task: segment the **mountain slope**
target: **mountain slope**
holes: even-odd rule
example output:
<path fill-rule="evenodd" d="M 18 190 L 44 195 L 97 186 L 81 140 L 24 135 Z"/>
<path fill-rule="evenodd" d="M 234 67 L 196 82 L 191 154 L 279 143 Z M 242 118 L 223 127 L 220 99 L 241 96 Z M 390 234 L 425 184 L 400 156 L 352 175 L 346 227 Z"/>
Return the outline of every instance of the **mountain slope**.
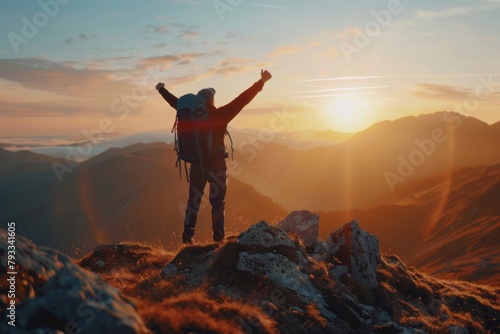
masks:
<path fill-rule="evenodd" d="M 319 235 L 326 237 L 328 230 L 339 225 L 343 221 L 356 218 L 364 222 L 363 228 L 379 236 L 384 251 L 395 252 L 412 265 L 437 273 L 474 281 L 497 285 L 500 280 L 500 266 L 498 244 L 498 237 L 500 233 L 500 207 L 497 202 L 500 197 L 500 164 L 492 166 L 462 169 L 452 174 L 425 179 L 408 185 L 392 194 L 393 203 L 364 210 L 356 210 L 321 213 L 324 228 Z"/>
<path fill-rule="evenodd" d="M 176 159 L 172 146 L 163 143 L 135 144 L 121 149 L 111 149 L 81 164 L 71 172 L 63 175 L 63 182 L 58 182 L 50 164 L 45 165 L 42 174 L 32 169 L 24 170 L 19 164 L 0 173 L 0 220 L 18 220 L 20 232 L 32 238 L 36 242 L 70 252 L 79 252 L 83 246 L 90 247 L 98 242 L 115 242 L 128 239 L 156 241 L 176 246 L 180 240 L 188 185 L 183 174 L 183 180 L 179 180 L 179 170 L 174 166 Z M 285 215 L 285 210 L 268 198 L 260 194 L 252 187 L 231 177 L 227 195 L 226 220 L 227 234 L 236 233 L 247 227 L 249 222 L 261 217 L 271 221 Z M 204 197 L 195 238 L 202 239 L 211 236 L 210 206 Z"/>
<path fill-rule="evenodd" d="M 251 145 L 236 146 L 235 158 L 237 166 L 235 176 L 247 183 L 254 185 L 257 190 L 267 196 L 280 199 L 280 204 L 290 210 L 301 206 L 317 210 L 333 210 L 353 208 L 367 208 L 378 204 L 388 204 L 391 200 L 380 203 L 380 199 L 389 196 L 393 190 L 420 179 L 449 172 L 462 167 L 500 163 L 500 130 L 471 117 L 467 117 L 454 113 L 437 113 L 415 117 L 406 117 L 398 120 L 381 122 L 355 135 L 348 141 L 329 147 L 320 147 L 309 150 L 296 151 L 274 143 L 257 142 Z"/>

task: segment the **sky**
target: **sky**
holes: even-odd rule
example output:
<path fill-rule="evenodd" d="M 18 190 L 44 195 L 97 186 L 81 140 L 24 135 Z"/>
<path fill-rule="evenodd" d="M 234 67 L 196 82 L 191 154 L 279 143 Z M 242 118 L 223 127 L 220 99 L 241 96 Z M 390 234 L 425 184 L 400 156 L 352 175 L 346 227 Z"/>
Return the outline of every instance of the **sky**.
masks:
<path fill-rule="evenodd" d="M 151 131 L 170 131 L 176 114 L 154 89 L 157 82 L 164 82 L 167 89 L 177 96 L 211 87 L 216 88 L 215 105 L 220 106 L 229 102 L 260 78 L 261 69 L 268 69 L 273 77 L 259 94 L 230 125 L 237 128 L 269 129 L 273 131 L 326 130 L 355 133 L 379 121 L 448 110 L 475 117 L 489 124 L 500 121 L 500 0 L 417 1 L 403 0 L 376 1 L 302 0 L 161 0 L 134 1 L 126 0 L 87 1 L 69 0 L 1 0 L 0 8 L 0 142 L 28 143 L 35 140 L 58 144 L 102 136 L 113 137 Z"/>

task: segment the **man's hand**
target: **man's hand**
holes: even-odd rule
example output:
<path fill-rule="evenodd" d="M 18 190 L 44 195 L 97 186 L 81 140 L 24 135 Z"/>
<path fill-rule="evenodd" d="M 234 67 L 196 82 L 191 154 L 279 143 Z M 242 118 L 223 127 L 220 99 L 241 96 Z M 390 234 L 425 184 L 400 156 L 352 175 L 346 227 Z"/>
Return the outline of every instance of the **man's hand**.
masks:
<path fill-rule="evenodd" d="M 160 90 L 159 89 L 164 87 L 166 85 L 164 83 L 160 82 L 156 85 L 155 89 L 156 87 L 156 90 Z"/>
<path fill-rule="evenodd" d="M 261 68 L 261 79 L 263 82 L 264 83 L 268 81 L 268 80 L 272 78 L 272 75 L 266 70 L 262 70 Z"/>

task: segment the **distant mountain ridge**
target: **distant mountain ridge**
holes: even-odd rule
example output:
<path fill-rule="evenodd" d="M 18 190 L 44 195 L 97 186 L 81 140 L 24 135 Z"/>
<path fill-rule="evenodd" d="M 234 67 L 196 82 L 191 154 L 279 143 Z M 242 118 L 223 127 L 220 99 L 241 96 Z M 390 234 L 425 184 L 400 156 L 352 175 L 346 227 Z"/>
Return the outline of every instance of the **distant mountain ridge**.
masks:
<path fill-rule="evenodd" d="M 52 167 L 53 161 L 66 162 L 52 158 L 31 154 L 39 160 L 26 165 L 17 165 L 0 173 L 0 220 L 18 220 L 20 232 L 41 244 L 51 246 L 72 253 L 84 245 L 90 247 L 98 242 L 129 240 L 148 240 L 177 245 L 180 241 L 188 186 L 185 176 L 180 181 L 178 169 L 174 166 L 176 158 L 173 146 L 163 143 L 137 144 L 124 148 L 111 149 L 82 163 L 63 174 L 63 182 L 59 182 Z M 246 228 L 250 222 L 263 216 L 270 221 L 282 217 L 287 212 L 269 198 L 261 195 L 251 186 L 231 177 L 227 195 L 226 226 L 228 233 Z M 204 197 L 195 238 L 206 238 L 211 236 L 210 206 Z M 18 161 L 17 155 L 25 156 L 24 152 L 8 153 Z"/>
<path fill-rule="evenodd" d="M 384 121 L 356 134 L 348 141 L 329 147 L 319 147 L 303 151 L 296 151 L 284 146 L 271 143 L 264 145 L 259 149 L 235 152 L 235 161 L 242 170 L 236 176 L 243 181 L 252 185 L 263 194 L 279 200 L 281 205 L 290 210 L 302 206 L 317 210 L 334 210 L 350 208 L 367 208 L 379 203 L 381 198 L 390 196 L 393 190 L 419 179 L 429 177 L 462 168 L 500 163 L 500 130 L 476 119 L 453 113 L 440 113 L 407 117 L 393 121 Z"/>

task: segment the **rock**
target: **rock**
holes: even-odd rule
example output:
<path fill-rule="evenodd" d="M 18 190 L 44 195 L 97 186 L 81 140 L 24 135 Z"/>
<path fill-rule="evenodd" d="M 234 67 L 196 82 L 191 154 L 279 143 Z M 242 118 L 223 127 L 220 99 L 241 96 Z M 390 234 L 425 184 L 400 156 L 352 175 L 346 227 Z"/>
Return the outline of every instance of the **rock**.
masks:
<path fill-rule="evenodd" d="M 275 226 L 290 234 L 296 234 L 303 242 L 306 248 L 312 248 L 315 244 L 317 240 L 319 233 L 319 215 L 306 210 L 299 211 L 294 211 Z"/>
<path fill-rule="evenodd" d="M 30 241 L 19 235 L 16 238 L 16 252 L 17 280 L 23 279 L 23 285 L 28 285 L 30 292 L 23 293 L 23 289 L 16 290 L 16 296 L 18 300 L 16 306 L 16 329 L 21 332 L 42 333 L 71 332 L 94 333 L 151 333 L 146 327 L 131 302 L 127 299 L 117 290 L 111 287 L 97 275 L 78 266 L 67 256 L 57 251 L 42 247 L 37 247 Z M 5 230 L 0 230 L 0 256 L 7 254 L 8 245 Z M 5 322 L 1 322 L 0 327 L 0 332 L 9 333 L 12 328 Z M 2 262 L 0 270 L 6 272 L 6 265 Z"/>
<path fill-rule="evenodd" d="M 98 260 L 95 264 L 96 266 L 100 268 L 105 267 L 106 263 L 104 261 L 100 260 Z"/>
<path fill-rule="evenodd" d="M 166 265 L 162 272 L 162 275 L 165 277 L 169 277 L 174 276 L 177 272 L 177 266 L 171 263 L 170 263 Z"/>
<path fill-rule="evenodd" d="M 286 257 L 280 254 L 268 253 L 255 253 L 241 252 L 239 255 L 239 260 L 237 264 L 237 269 L 243 271 L 247 271 L 267 277 L 279 285 L 287 288 L 295 292 L 308 304 L 313 303 L 317 305 L 322 315 L 326 318 L 332 320 L 336 317 L 333 313 L 326 309 L 327 305 L 322 295 L 311 283 L 308 275 L 300 271 L 298 265 L 290 260 Z"/>
<path fill-rule="evenodd" d="M 327 243 L 330 248 L 330 255 L 338 260 L 349 268 L 349 271 L 356 281 L 368 287 L 374 287 L 378 286 L 376 271 L 380 261 L 379 242 L 377 237 L 367 232 L 360 229 L 358 224 L 355 220 L 344 225 L 340 228 L 334 231 L 327 239 Z"/>
<path fill-rule="evenodd" d="M 331 277 L 338 281 L 340 280 L 341 276 L 349 272 L 349 270 L 347 266 L 345 265 L 331 265 L 329 268 L 329 273 Z"/>
<path fill-rule="evenodd" d="M 311 257 L 315 259 L 316 261 L 321 262 L 327 260 L 330 254 L 330 249 L 327 243 L 323 241 L 317 241 L 314 246 L 314 249 L 312 255 L 311 253 Z"/>
<path fill-rule="evenodd" d="M 246 232 L 241 233 L 238 237 L 238 243 L 246 245 L 259 245 L 265 247 L 270 247 L 282 245 L 282 246 L 295 247 L 294 243 L 290 238 L 288 234 L 280 229 L 270 225 L 263 221 L 251 226 Z"/>
<path fill-rule="evenodd" d="M 470 332 L 467 329 L 461 326 L 457 325 L 453 326 L 449 326 L 449 333 L 452 334 L 467 334 Z"/>

